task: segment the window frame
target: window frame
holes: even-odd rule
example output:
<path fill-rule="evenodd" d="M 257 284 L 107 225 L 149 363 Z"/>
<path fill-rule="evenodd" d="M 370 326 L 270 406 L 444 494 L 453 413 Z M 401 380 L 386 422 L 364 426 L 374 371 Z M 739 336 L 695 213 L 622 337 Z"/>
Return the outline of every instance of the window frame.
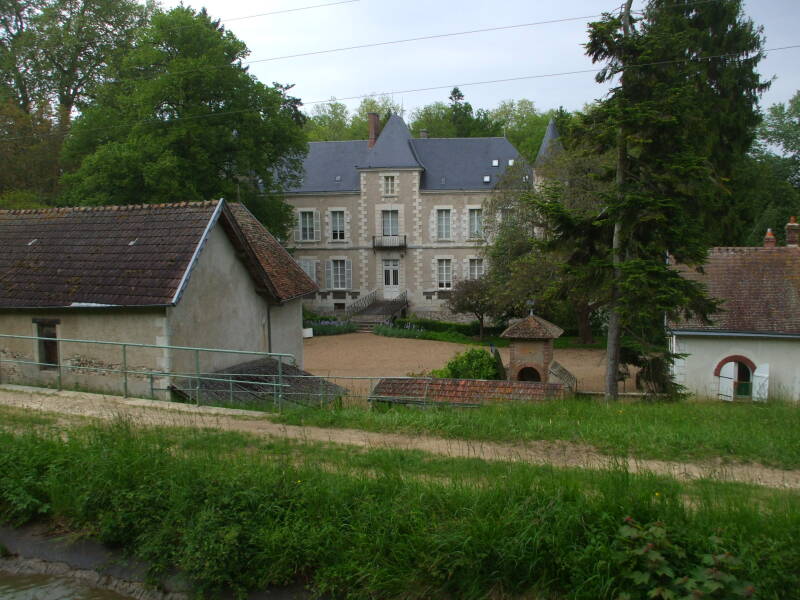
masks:
<path fill-rule="evenodd" d="M 400 230 L 399 223 L 400 225 L 399 210 L 397 209 L 383 209 L 381 212 L 381 228 L 382 236 L 389 237 L 393 236 L 395 237 L 400 235 Z M 394 223 L 392 223 L 392 215 L 394 215 Z M 392 225 L 394 225 L 394 233 L 392 233 Z M 388 232 L 387 234 L 387 224 L 388 224 Z"/>
<path fill-rule="evenodd" d="M 398 182 L 398 175 L 382 175 L 382 196 L 389 197 L 397 196 Z"/>
<path fill-rule="evenodd" d="M 340 241 L 346 241 L 345 210 L 336 209 L 330 211 L 330 240 L 339 242 Z M 341 223 L 337 225 L 336 221 L 341 218 Z"/>
<path fill-rule="evenodd" d="M 347 259 L 331 259 L 331 289 L 338 290 L 348 290 L 347 281 Z M 337 263 L 341 263 L 341 272 L 337 274 Z M 337 278 L 340 278 L 339 285 L 337 285 Z"/>
<path fill-rule="evenodd" d="M 452 209 L 448 208 L 436 208 L 436 239 L 442 241 L 452 241 Z M 446 235 L 443 235 L 445 229 L 442 225 L 446 223 Z M 446 220 L 442 220 L 444 215 L 446 215 Z"/>
<path fill-rule="evenodd" d="M 37 359 L 39 370 L 56 370 L 60 368 L 60 349 L 58 339 L 58 326 L 61 320 L 55 319 L 34 319 L 33 322 L 36 326 L 36 330 L 37 344 Z M 53 335 L 46 335 L 49 331 Z"/>
<path fill-rule="evenodd" d="M 306 242 L 311 241 L 316 241 L 315 215 L 313 209 L 309 210 L 299 209 L 299 219 L 300 241 Z M 310 227 L 303 223 L 307 215 L 310 220 Z"/>
<path fill-rule="evenodd" d="M 483 212 L 482 208 L 468 208 L 468 239 L 483 239 Z M 473 216 L 476 216 L 477 225 L 477 229 L 473 228 Z"/>
<path fill-rule="evenodd" d="M 485 273 L 484 259 L 479 257 L 468 258 L 468 278 L 471 280 L 476 280 L 481 278 Z"/>
<path fill-rule="evenodd" d="M 437 259 L 437 289 L 442 290 L 451 290 L 453 286 L 453 263 L 452 259 L 446 258 Z"/>

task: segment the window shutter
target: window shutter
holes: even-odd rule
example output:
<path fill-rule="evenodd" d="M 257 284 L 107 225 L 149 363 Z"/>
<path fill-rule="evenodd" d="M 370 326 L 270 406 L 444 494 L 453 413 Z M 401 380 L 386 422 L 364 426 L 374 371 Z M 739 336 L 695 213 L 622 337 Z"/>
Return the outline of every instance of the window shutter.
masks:
<path fill-rule="evenodd" d="M 314 275 L 313 279 L 315 283 L 319 285 L 319 284 L 321 280 L 320 265 L 320 261 L 316 260 L 314 261 L 313 262 L 313 271 Z"/>
<path fill-rule="evenodd" d="M 333 286 L 333 261 L 329 260 L 325 264 L 326 267 L 325 286 L 327 289 L 331 289 Z"/>
<path fill-rule="evenodd" d="M 301 215 L 300 211 L 295 211 L 296 220 L 296 224 L 294 236 L 296 241 L 302 241 L 302 230 Z"/>
<path fill-rule="evenodd" d="M 752 401 L 764 402 L 767 401 L 769 393 L 769 364 L 762 364 L 757 367 L 753 375 L 752 382 Z"/>
<path fill-rule="evenodd" d="M 352 265 L 350 259 L 345 259 L 345 287 L 348 289 L 352 289 Z"/>
<path fill-rule="evenodd" d="M 719 378 L 719 387 L 718 396 L 720 400 L 731 401 L 734 399 L 734 383 L 736 363 L 734 362 L 728 362 L 721 367 Z"/>
<path fill-rule="evenodd" d="M 313 215 L 314 237 L 314 241 L 321 241 L 321 233 L 320 214 L 318 210 L 314 210 Z"/>

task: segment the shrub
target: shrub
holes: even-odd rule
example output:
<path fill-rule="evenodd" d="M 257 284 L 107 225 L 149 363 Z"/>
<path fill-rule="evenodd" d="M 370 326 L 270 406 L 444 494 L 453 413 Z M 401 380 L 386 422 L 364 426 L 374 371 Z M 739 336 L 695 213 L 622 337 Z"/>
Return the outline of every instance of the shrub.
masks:
<path fill-rule="evenodd" d="M 434 377 L 445 378 L 472 379 L 480 379 L 489 380 L 498 379 L 499 375 L 495 358 L 488 352 L 481 349 L 474 348 L 458 354 L 452 359 L 447 364 L 443 369 L 435 370 L 431 373 Z"/>
<path fill-rule="evenodd" d="M 349 321 L 321 320 L 319 321 L 310 321 L 304 324 L 305 327 L 311 327 L 315 336 L 323 336 L 336 335 L 348 333 L 352 333 L 357 331 L 357 326 Z"/>

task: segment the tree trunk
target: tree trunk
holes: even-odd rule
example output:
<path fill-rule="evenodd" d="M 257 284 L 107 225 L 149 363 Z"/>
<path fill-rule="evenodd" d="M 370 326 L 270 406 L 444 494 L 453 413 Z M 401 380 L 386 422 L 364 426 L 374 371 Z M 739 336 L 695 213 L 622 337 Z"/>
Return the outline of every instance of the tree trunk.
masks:
<path fill-rule="evenodd" d="M 594 341 L 590 318 L 591 316 L 591 310 L 588 303 L 584 302 L 581 302 L 576 305 L 575 310 L 577 320 L 579 339 L 582 344 L 592 344 Z"/>
<path fill-rule="evenodd" d="M 609 307 L 605 393 L 605 400 L 616 400 L 618 396 L 618 384 L 621 326 L 621 318 L 619 312 L 619 284 L 621 277 L 621 265 L 622 233 L 621 216 L 617 215 L 614 225 L 612 243 L 613 280 L 611 301 Z M 627 139 L 625 129 L 621 124 L 618 134 L 618 148 L 616 182 L 618 198 L 622 204 L 625 196 L 625 190 L 627 163 Z M 631 32 L 630 14 L 633 0 L 626 0 L 621 16 L 624 38 L 628 37 Z M 620 83 L 624 102 L 625 78 L 624 68 L 626 61 L 627 48 L 623 48 L 621 58 L 622 73 Z"/>
<path fill-rule="evenodd" d="M 484 316 L 480 315 L 478 315 L 479 327 L 479 339 L 482 341 L 484 337 Z"/>

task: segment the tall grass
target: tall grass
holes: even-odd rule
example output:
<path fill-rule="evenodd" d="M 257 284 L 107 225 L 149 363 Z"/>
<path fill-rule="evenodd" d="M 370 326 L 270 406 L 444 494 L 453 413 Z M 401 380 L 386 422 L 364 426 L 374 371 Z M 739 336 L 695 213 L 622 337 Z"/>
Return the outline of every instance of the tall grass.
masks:
<path fill-rule="evenodd" d="M 686 487 L 665 478 L 632 475 L 624 471 L 580 472 L 519 465 L 484 465 L 478 461 L 427 457 L 423 454 L 386 450 L 348 452 L 339 448 L 256 440 L 241 434 L 178 430 L 141 430 L 123 422 L 62 432 L 0 433 L 0 517 L 18 524 L 37 519 L 50 519 L 124 549 L 152 563 L 155 575 L 179 567 L 207 594 L 229 585 L 239 593 L 302 579 L 316 592 L 343 598 L 493 598 L 548 597 L 601 600 L 631 589 L 619 530 L 628 516 L 643 522 L 662 521 L 671 539 L 687 552 L 673 564 L 677 574 L 690 573 L 718 544 L 742 560 L 739 577 L 755 584 L 759 598 L 797 598 L 800 585 L 798 538 L 800 523 L 797 495 L 708 482 Z"/>
<path fill-rule="evenodd" d="M 294 410 L 274 419 L 287 424 L 356 428 L 373 431 L 431 435 L 456 439 L 514 442 L 538 440 L 560 440 L 591 445 L 605 454 L 682 461 L 716 458 L 759 463 L 784 468 L 800 468 L 800 407 L 780 402 L 761 404 L 731 404 L 715 402 L 635 403 L 606 403 L 599 401 L 570 398 L 542 403 L 520 403 L 486 406 L 476 409 L 433 408 L 424 410 L 401 407 L 371 411 L 356 407 L 325 410 Z"/>

